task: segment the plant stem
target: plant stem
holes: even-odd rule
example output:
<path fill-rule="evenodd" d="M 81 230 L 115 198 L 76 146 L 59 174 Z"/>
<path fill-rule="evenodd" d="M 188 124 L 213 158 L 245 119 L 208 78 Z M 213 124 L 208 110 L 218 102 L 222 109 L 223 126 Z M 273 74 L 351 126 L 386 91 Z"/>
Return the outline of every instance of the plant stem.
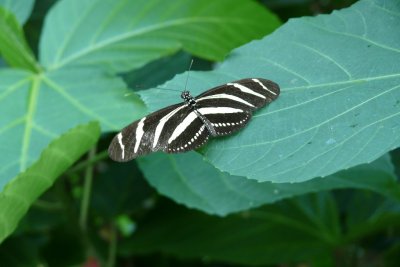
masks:
<path fill-rule="evenodd" d="M 115 264 L 116 255 L 117 245 L 117 233 L 116 229 L 115 224 L 114 222 L 111 223 L 110 232 L 110 242 L 108 254 L 108 259 L 106 265 L 106 267 L 113 267 Z"/>
<path fill-rule="evenodd" d="M 80 226 L 83 232 L 86 233 L 87 227 L 87 218 L 89 207 L 91 191 L 92 186 L 93 174 L 93 164 L 90 164 L 86 166 L 84 181 L 83 193 L 81 205 L 79 223 L 80 221 Z M 90 161 L 95 157 L 96 149 L 94 146 L 89 152 L 88 157 L 88 161 Z"/>
<path fill-rule="evenodd" d="M 52 202 L 39 199 L 33 203 L 33 206 L 47 211 L 61 211 L 63 208 L 63 203 L 59 202 Z"/>
<path fill-rule="evenodd" d="M 87 160 L 80 163 L 68 170 L 67 173 L 74 173 L 93 165 L 95 163 L 103 159 L 107 158 L 108 154 L 109 153 L 105 150 L 97 154 L 90 158 L 90 156 Z"/>

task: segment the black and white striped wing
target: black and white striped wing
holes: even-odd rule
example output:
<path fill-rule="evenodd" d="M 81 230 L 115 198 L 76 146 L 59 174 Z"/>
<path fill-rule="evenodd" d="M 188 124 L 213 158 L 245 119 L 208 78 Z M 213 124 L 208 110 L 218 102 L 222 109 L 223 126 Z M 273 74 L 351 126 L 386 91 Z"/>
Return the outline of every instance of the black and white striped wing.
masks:
<path fill-rule="evenodd" d="M 278 85 L 272 81 L 260 78 L 249 78 L 228 83 L 211 89 L 201 94 L 195 98 L 199 106 L 210 106 L 214 107 L 223 106 L 233 106 L 248 111 L 252 111 L 262 107 L 276 99 L 280 93 L 280 89 Z"/>
<path fill-rule="evenodd" d="M 273 82 L 265 79 L 243 79 L 213 88 L 196 97 L 193 105 L 189 103 L 183 103 L 170 106 L 155 112 L 125 127 L 120 133 L 115 136 L 110 145 L 108 151 L 111 158 L 116 161 L 127 161 L 142 155 L 161 150 L 168 153 L 177 153 L 192 150 L 200 147 L 212 136 L 227 135 L 244 127 L 250 119 L 253 111 L 273 101 L 279 94 L 279 86 Z"/>
<path fill-rule="evenodd" d="M 211 89 L 196 97 L 197 105 L 199 110 L 211 123 L 218 135 L 227 135 L 239 130 L 244 127 L 251 118 L 253 111 L 262 107 L 276 99 L 279 96 L 280 90 L 279 86 L 275 83 L 269 80 L 258 78 L 254 78 L 250 79 L 244 79 L 228 83 Z M 212 108 L 213 112 L 208 112 L 204 113 L 200 110 L 207 110 L 207 108 Z M 231 111 L 236 110 L 236 112 Z"/>
<path fill-rule="evenodd" d="M 149 153 L 161 150 L 168 153 L 176 153 L 183 152 L 195 149 L 203 145 L 209 139 L 209 133 L 202 122 L 193 112 L 189 107 L 182 103 L 164 108 L 130 124 L 114 137 L 109 147 L 108 152 L 111 158 L 116 161 L 124 162 Z"/>
<path fill-rule="evenodd" d="M 169 153 L 177 153 L 184 152 L 196 149 L 200 147 L 206 143 L 210 137 L 210 133 L 200 118 L 196 114 L 195 110 L 190 110 L 187 114 L 178 121 L 177 125 L 169 135 L 168 133 L 168 139 L 164 140 L 165 146 L 163 149 L 164 152 Z"/>
<path fill-rule="evenodd" d="M 168 138 L 164 140 L 165 145 L 163 151 L 169 153 L 179 153 L 199 148 L 207 142 L 211 134 L 207 127 L 197 114 L 200 114 L 206 117 L 212 125 L 216 131 L 217 135 L 224 135 L 233 129 L 238 129 L 243 127 L 251 117 L 251 113 L 246 112 L 241 109 L 229 107 L 203 107 L 195 110 L 190 109 L 188 113 L 180 118 L 175 129 L 168 134 Z M 232 123 L 213 124 L 212 121 L 216 121 L 224 117 L 228 121 L 232 121 Z M 231 129 L 225 129 L 227 125 Z"/>
<path fill-rule="evenodd" d="M 170 106 L 150 114 L 147 116 L 130 124 L 114 137 L 109 147 L 108 152 L 112 160 L 123 162 L 128 161 L 139 156 L 147 154 L 155 151 L 162 150 L 165 146 L 165 140 L 171 133 L 176 126 L 178 121 L 183 119 L 189 111 L 189 108 L 183 103 Z"/>

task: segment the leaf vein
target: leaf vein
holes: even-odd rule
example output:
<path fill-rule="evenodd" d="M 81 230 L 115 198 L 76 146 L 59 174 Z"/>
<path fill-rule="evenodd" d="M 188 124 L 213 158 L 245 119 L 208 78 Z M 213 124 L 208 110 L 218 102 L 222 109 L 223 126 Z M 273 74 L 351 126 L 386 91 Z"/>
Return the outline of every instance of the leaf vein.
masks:
<path fill-rule="evenodd" d="M 324 53 L 319 51 L 318 50 L 307 45 L 296 42 L 291 42 L 299 46 L 309 50 L 323 57 L 328 60 L 334 64 L 342 71 L 347 75 L 350 81 L 352 77 L 352 76 L 348 70 L 342 66 L 332 58 Z"/>
<path fill-rule="evenodd" d="M 307 24 L 308 24 L 315 28 L 328 32 L 333 34 L 346 36 L 361 40 L 375 45 L 384 49 L 390 50 L 399 53 L 400 51 L 399 49 L 396 49 L 383 44 L 378 43 L 367 38 L 358 36 L 353 34 L 343 32 L 339 32 L 333 31 L 323 27 L 317 25 L 306 21 L 303 22 Z"/>
<path fill-rule="evenodd" d="M 376 124 L 400 115 L 400 112 L 393 114 L 382 119 L 372 123 L 363 127 L 358 131 L 351 135 L 347 137 L 335 146 L 328 150 L 316 155 L 310 159 L 306 161 L 306 162 L 299 166 L 294 167 L 290 169 L 286 169 L 286 170 L 275 174 L 271 176 L 268 177 L 271 178 L 272 178 L 277 176 L 291 171 L 299 168 L 303 168 L 311 162 L 323 155 L 330 152 L 338 146 L 341 145 L 349 139 L 363 131 L 369 127 L 370 127 Z M 269 167 L 269 165 L 265 167 Z"/>
<path fill-rule="evenodd" d="M 113 129 L 118 129 L 118 126 L 115 125 L 107 120 L 102 116 L 89 109 L 84 105 L 81 104 L 78 100 L 74 98 L 64 90 L 52 81 L 45 77 L 44 76 L 44 81 L 48 84 L 50 88 L 59 93 L 61 96 L 78 110 L 79 110 L 83 113 L 97 120 L 103 124 Z"/>

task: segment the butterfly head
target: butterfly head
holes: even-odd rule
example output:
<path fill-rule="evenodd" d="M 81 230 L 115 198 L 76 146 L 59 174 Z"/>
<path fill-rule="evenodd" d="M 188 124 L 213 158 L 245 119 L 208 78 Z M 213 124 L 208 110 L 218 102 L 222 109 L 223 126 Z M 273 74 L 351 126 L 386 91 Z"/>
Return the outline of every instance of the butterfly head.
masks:
<path fill-rule="evenodd" d="M 191 107 L 194 107 L 196 103 L 195 99 L 192 97 L 189 91 L 186 90 L 181 93 L 181 97 L 185 102 L 187 104 Z"/>
<path fill-rule="evenodd" d="M 184 90 L 181 94 L 181 98 L 186 102 L 190 101 L 193 97 L 191 96 L 190 92 L 185 90 L 185 92 Z"/>

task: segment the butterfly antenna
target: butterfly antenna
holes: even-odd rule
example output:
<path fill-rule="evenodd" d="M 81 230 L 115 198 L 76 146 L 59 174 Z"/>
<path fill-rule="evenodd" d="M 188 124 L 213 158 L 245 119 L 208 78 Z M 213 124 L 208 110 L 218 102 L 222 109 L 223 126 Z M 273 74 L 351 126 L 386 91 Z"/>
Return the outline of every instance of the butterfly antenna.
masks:
<path fill-rule="evenodd" d="M 187 90 L 187 86 L 190 74 L 190 71 L 194 60 L 192 59 L 189 67 L 188 72 L 186 79 L 184 90 L 185 93 Z"/>
<path fill-rule="evenodd" d="M 168 90 L 177 92 L 181 92 L 180 90 L 168 88 L 155 86 L 144 86 L 136 85 L 135 87 L 138 89 L 149 89 L 151 88 L 163 90 Z"/>

